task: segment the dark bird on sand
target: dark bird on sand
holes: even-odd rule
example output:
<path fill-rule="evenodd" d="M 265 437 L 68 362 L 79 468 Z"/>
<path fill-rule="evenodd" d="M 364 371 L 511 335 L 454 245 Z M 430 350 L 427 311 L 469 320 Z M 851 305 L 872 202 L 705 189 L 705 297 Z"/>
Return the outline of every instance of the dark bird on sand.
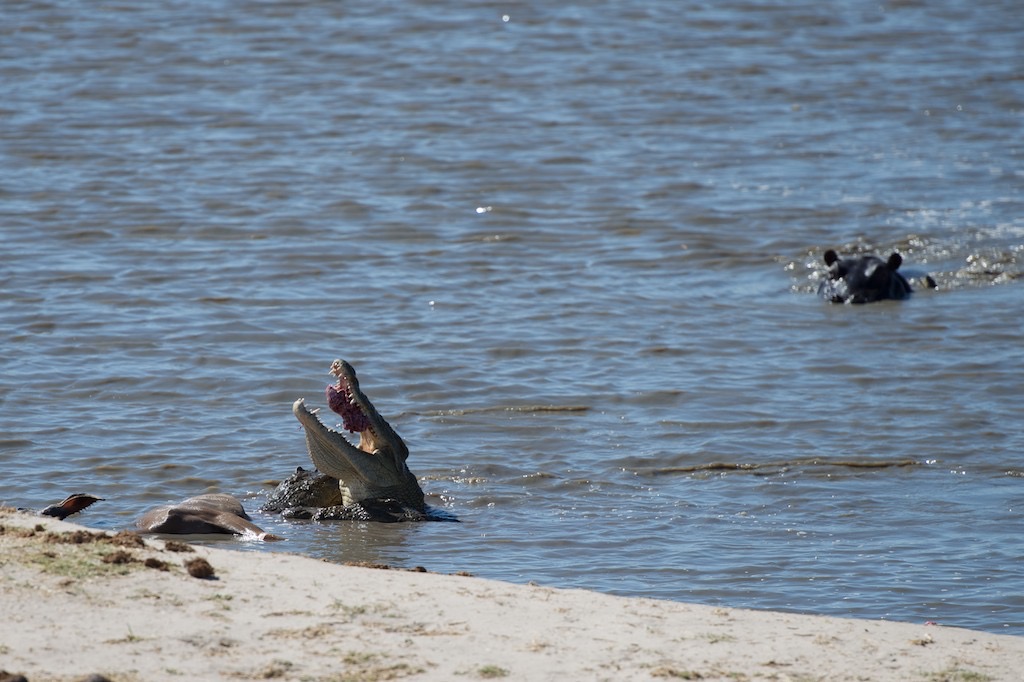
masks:
<path fill-rule="evenodd" d="M 98 501 L 104 501 L 104 499 L 91 495 L 83 493 L 77 493 L 69 496 L 60 503 L 48 506 L 39 512 L 42 515 L 55 517 L 62 520 L 69 516 L 81 511 Z"/>

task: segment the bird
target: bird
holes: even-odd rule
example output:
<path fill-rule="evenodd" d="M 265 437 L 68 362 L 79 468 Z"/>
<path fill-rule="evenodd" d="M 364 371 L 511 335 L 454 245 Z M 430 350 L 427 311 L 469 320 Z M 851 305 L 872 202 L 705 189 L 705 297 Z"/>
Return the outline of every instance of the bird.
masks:
<path fill-rule="evenodd" d="M 42 515 L 55 517 L 62 520 L 69 516 L 81 511 L 98 501 L 104 501 L 104 498 L 100 498 L 89 494 L 81 493 L 77 493 L 69 496 L 59 503 L 47 506 L 39 512 Z"/>

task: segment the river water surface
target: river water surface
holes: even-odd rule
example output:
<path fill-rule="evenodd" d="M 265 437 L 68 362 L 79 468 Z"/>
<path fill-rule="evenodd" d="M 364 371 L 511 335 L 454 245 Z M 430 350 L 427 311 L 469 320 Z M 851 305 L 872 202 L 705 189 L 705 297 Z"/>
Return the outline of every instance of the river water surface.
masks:
<path fill-rule="evenodd" d="M 775 0 L 611 2 L 237 2 L 198 0 L 152 3 L 15 0 L 0 8 L 0 465 L 0 503 L 37 508 L 80 490 L 106 498 L 73 520 L 101 528 L 125 528 L 150 505 L 219 490 L 242 496 L 258 524 L 289 539 L 283 544 L 227 543 L 260 551 L 291 551 L 335 561 L 370 561 L 521 582 L 730 606 L 947 624 L 1024 635 L 1024 289 L 1020 280 L 1024 230 L 1024 17 L 1017 2 L 802 3 Z M 310 462 L 290 404 L 299 396 L 321 406 L 330 362 L 340 356 L 355 365 L 367 394 L 411 447 L 410 465 L 433 503 L 459 516 L 461 524 L 292 523 L 256 511 L 273 481 Z M 931 273 L 939 287 L 902 302 L 831 306 L 813 294 L 827 249 L 903 254 L 906 270 Z"/>

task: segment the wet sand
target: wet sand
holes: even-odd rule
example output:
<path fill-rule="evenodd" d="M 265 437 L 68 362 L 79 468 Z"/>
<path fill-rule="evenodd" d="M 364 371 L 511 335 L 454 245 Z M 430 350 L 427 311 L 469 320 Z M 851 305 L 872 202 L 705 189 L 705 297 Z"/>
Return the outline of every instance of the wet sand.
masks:
<path fill-rule="evenodd" d="M 85 529 L 81 526 L 4 509 L 0 513 L 0 670 L 25 676 L 29 681 L 80 680 L 97 673 L 113 681 L 194 679 L 215 680 L 440 680 L 463 679 L 558 680 L 848 680 L 998 681 L 1019 679 L 1024 639 L 938 625 L 871 621 L 714 607 L 499 582 L 466 576 L 334 564 L 286 553 L 243 552 Z"/>

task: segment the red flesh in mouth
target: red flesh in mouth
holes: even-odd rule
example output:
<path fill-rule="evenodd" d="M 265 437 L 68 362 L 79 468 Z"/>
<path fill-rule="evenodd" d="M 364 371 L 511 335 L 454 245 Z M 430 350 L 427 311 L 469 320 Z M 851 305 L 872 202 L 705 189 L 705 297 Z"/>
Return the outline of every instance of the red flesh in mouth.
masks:
<path fill-rule="evenodd" d="M 361 432 L 370 428 L 370 423 L 358 405 L 353 402 L 349 388 L 344 380 L 340 378 L 336 385 L 327 385 L 326 390 L 326 397 L 329 408 L 342 417 L 344 428 L 350 432 L 355 433 Z"/>

